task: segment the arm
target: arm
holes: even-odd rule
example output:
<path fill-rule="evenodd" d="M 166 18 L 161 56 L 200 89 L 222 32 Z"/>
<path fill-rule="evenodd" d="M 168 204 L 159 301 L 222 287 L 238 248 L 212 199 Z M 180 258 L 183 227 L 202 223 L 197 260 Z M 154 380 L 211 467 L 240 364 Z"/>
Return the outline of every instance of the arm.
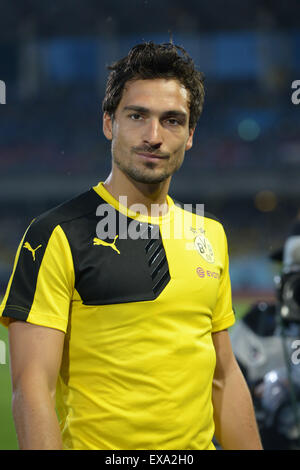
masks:
<path fill-rule="evenodd" d="M 10 353 L 13 395 L 12 400 L 12 408 L 20 449 L 24 450 L 41 449 L 62 449 L 62 442 L 60 430 L 55 408 L 55 398 L 56 384 L 61 361 L 64 339 L 64 333 L 58 330 L 39 326 L 19 321 L 12 321 L 9 326 Z"/>
<path fill-rule="evenodd" d="M 228 332 L 224 330 L 212 334 L 213 341 L 216 353 L 216 367 L 213 382 L 212 397 L 213 401 L 215 428 L 215 434 L 219 443 L 224 450 L 262 450 L 262 447 L 257 427 L 252 401 L 249 390 L 234 356 L 232 349 Z"/>

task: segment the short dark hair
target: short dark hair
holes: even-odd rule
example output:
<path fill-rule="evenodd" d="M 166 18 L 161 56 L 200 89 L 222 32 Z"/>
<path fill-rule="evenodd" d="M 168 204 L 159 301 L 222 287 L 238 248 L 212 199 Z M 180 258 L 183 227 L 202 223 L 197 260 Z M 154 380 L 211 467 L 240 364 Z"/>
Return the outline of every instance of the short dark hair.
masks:
<path fill-rule="evenodd" d="M 108 77 L 105 94 L 102 106 L 103 111 L 108 113 L 113 117 L 121 99 L 126 82 L 141 79 L 152 79 L 161 78 L 178 80 L 189 92 L 189 107 L 190 113 L 189 128 L 194 129 L 202 111 L 204 100 L 204 76 L 202 72 L 196 70 L 194 62 L 183 47 L 169 43 L 156 44 L 151 41 L 134 46 L 129 52 L 127 56 L 109 66 L 110 73 Z"/>

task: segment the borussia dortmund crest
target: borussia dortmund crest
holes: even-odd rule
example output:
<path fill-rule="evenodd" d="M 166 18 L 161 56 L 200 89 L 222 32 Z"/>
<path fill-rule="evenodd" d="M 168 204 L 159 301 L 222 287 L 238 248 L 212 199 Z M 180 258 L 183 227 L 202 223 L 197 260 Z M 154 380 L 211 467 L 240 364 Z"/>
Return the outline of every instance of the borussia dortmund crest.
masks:
<path fill-rule="evenodd" d="M 200 235 L 197 235 L 194 241 L 195 246 L 200 255 L 209 263 L 214 263 L 215 260 L 214 253 L 212 246 L 208 239 L 202 234 L 198 234 Z"/>

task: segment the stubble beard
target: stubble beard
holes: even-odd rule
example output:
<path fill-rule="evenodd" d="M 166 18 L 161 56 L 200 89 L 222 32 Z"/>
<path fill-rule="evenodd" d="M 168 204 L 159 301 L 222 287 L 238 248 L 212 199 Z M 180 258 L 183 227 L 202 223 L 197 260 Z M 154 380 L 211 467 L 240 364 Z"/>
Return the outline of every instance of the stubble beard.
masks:
<path fill-rule="evenodd" d="M 126 163 L 115 154 L 113 156 L 113 160 L 120 170 L 135 181 L 139 183 L 150 184 L 155 184 L 160 183 L 164 181 L 173 175 L 181 167 L 182 163 L 181 159 L 176 159 L 176 164 L 172 165 L 172 167 L 167 169 L 162 169 L 158 174 L 155 170 L 156 166 L 156 162 L 144 162 L 141 166 L 141 168 L 136 166 L 130 162 L 126 164 Z"/>

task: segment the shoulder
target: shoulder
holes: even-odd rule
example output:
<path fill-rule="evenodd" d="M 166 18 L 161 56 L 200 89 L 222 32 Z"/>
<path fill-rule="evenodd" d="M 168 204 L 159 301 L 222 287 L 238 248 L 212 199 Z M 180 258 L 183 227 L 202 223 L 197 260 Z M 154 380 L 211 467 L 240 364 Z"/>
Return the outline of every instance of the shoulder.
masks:
<path fill-rule="evenodd" d="M 223 225 L 220 219 L 216 216 L 210 212 L 208 212 L 205 208 L 204 204 L 190 203 L 184 203 L 179 201 L 175 199 L 173 199 L 174 204 L 181 210 L 184 211 L 195 214 L 197 216 L 202 217 L 219 225 L 223 228 Z"/>
<path fill-rule="evenodd" d="M 219 218 L 210 212 L 208 212 L 203 204 L 198 204 L 194 203 L 190 204 L 186 204 L 173 199 L 178 215 L 179 224 L 183 220 L 184 226 L 189 227 L 198 238 L 203 238 L 203 243 L 207 243 L 207 239 L 216 246 L 227 248 L 227 236 L 223 224 Z"/>
<path fill-rule="evenodd" d="M 58 225 L 63 226 L 64 223 L 86 216 L 91 213 L 95 214 L 97 207 L 101 201 L 101 198 L 97 195 L 93 189 L 87 191 L 41 214 L 34 219 L 31 223 L 28 230 L 31 232 L 31 235 L 38 235 L 39 237 L 48 238 L 53 231 Z"/>

